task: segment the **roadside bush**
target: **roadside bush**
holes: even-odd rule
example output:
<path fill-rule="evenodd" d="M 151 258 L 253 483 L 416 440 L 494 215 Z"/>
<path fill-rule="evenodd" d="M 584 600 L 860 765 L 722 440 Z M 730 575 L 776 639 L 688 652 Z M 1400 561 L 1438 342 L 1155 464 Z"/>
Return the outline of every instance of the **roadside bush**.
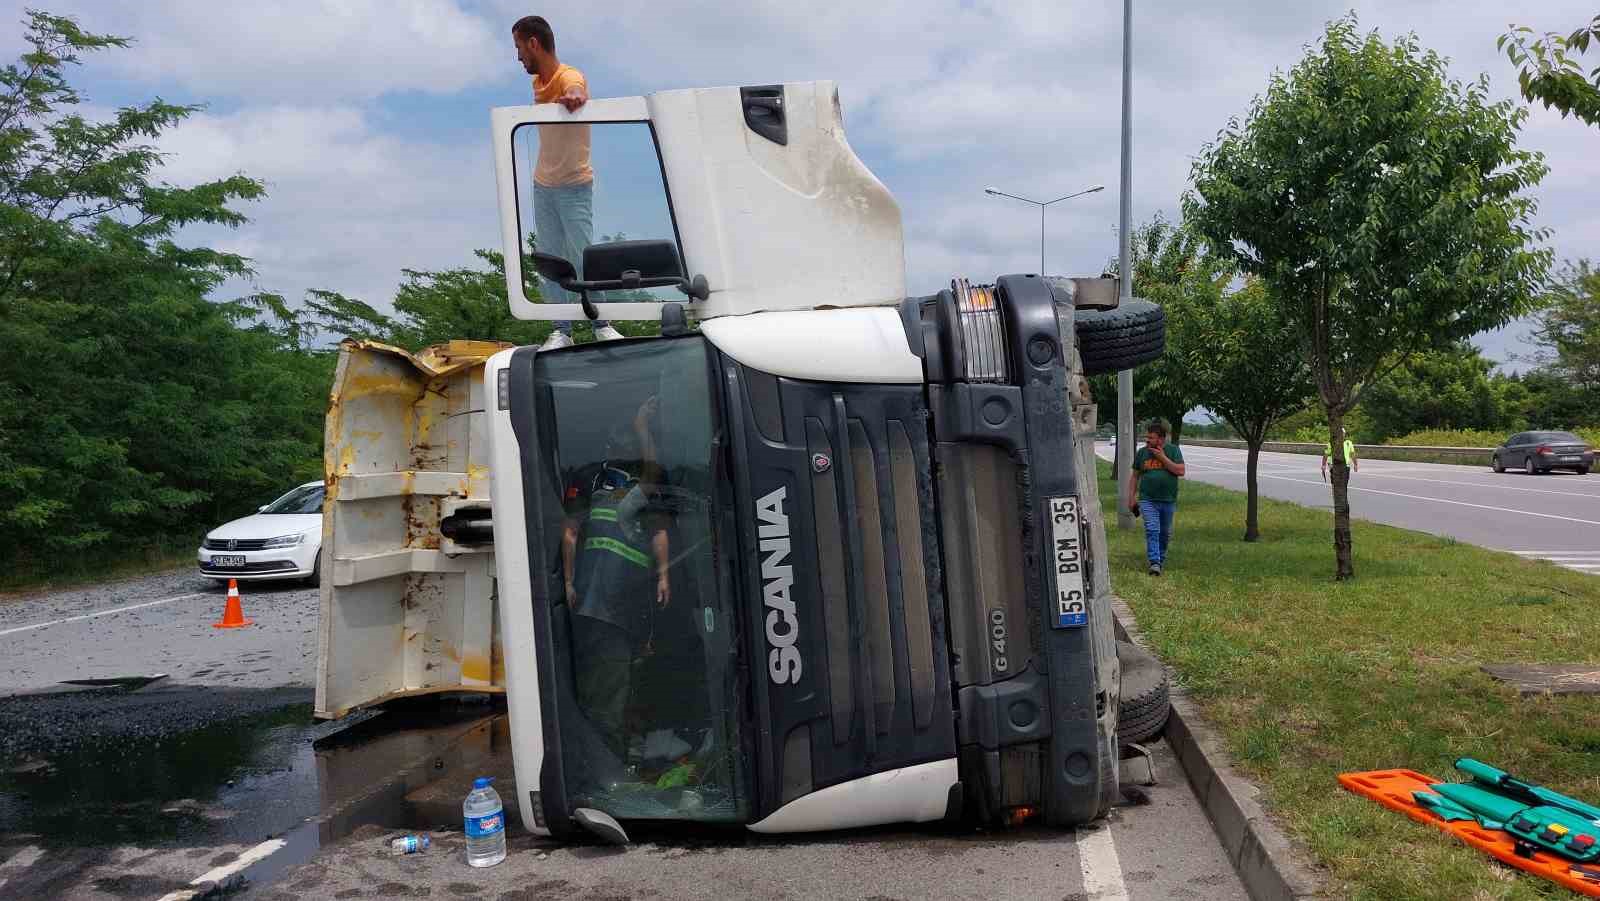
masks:
<path fill-rule="evenodd" d="M 1391 445 L 1438 446 L 1459 447 L 1492 448 L 1501 444 L 1512 432 L 1473 430 L 1423 430 L 1390 439 L 1383 443 Z M 1600 447 L 1600 428 L 1581 428 L 1571 430 L 1592 447 Z"/>

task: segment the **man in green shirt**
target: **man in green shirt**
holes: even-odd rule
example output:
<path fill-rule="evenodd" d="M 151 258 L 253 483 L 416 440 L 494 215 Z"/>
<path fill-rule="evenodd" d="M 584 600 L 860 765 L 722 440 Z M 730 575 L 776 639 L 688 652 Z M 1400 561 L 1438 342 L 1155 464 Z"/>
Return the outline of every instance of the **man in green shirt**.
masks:
<path fill-rule="evenodd" d="M 1169 431 L 1165 422 L 1153 419 L 1147 427 L 1146 446 L 1135 453 L 1128 491 L 1130 511 L 1143 517 L 1145 527 L 1150 576 L 1161 576 L 1169 545 L 1179 489 L 1179 479 L 1185 475 L 1186 470 L 1181 449 L 1176 445 L 1166 443 Z"/>
<path fill-rule="evenodd" d="M 1351 439 L 1346 438 L 1343 443 L 1345 462 L 1353 471 L 1359 471 L 1359 466 L 1356 455 L 1356 447 Z M 1321 468 L 1321 474 L 1324 481 L 1326 481 L 1328 470 L 1331 464 L 1332 452 L 1331 442 L 1325 442 Z"/>

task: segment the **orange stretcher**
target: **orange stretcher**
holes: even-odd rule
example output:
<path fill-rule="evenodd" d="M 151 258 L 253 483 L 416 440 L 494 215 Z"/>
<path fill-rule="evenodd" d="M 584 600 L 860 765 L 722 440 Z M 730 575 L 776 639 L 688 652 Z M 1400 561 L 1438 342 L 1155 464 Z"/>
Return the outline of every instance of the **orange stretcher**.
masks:
<path fill-rule="evenodd" d="M 1431 825 L 1508 865 L 1552 881 L 1587 896 L 1600 898 L 1600 867 L 1575 863 L 1541 850 L 1535 851 L 1529 856 L 1519 856 L 1513 837 L 1499 830 L 1489 830 L 1473 820 L 1447 821 L 1413 801 L 1413 792 L 1426 790 L 1442 781 L 1406 768 L 1341 774 L 1337 777 L 1342 786 L 1353 793 L 1372 799 L 1419 822 Z"/>

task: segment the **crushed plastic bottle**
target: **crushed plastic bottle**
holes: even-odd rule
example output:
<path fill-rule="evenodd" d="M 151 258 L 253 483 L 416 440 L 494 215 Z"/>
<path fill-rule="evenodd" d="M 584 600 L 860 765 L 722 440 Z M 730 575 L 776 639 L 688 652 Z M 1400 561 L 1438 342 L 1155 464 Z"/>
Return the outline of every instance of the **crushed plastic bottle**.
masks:
<path fill-rule="evenodd" d="M 507 855 L 503 806 L 499 795 L 491 786 L 493 778 L 480 777 L 475 780 L 473 789 L 467 796 L 463 805 L 465 825 L 467 864 L 474 867 L 490 867 L 502 862 Z"/>
<path fill-rule="evenodd" d="M 413 834 L 393 839 L 390 843 L 390 851 L 393 856 L 403 856 L 424 851 L 432 844 L 428 835 Z"/>

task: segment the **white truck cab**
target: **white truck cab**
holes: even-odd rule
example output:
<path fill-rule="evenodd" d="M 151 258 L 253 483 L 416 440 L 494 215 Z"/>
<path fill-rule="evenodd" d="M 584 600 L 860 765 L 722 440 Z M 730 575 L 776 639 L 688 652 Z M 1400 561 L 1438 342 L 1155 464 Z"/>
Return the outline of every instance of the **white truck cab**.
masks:
<path fill-rule="evenodd" d="M 921 297 L 906 296 L 900 208 L 847 144 L 834 85 L 817 82 L 661 92 L 644 97 L 593 100 L 574 114 L 557 105 L 494 109 L 492 121 L 509 300 L 518 318 L 652 320 L 660 335 L 552 350 L 459 342 L 418 353 L 347 341 L 329 415 L 318 715 L 330 717 L 407 694 L 453 691 L 506 692 L 522 823 L 539 834 L 622 834 L 617 820 L 698 820 L 786 832 L 953 818 L 1079 824 L 1103 815 L 1117 795 L 1118 679 L 1093 472 L 1092 423 L 1073 419 L 1084 373 L 1132 367 L 1161 353 L 1160 310 L 1106 310 L 1109 280 L 1006 276 Z M 576 135 L 594 147 L 590 188 L 537 184 L 536 142 Z M 599 239 L 574 260 L 560 256 L 548 205 L 588 196 Z"/>

